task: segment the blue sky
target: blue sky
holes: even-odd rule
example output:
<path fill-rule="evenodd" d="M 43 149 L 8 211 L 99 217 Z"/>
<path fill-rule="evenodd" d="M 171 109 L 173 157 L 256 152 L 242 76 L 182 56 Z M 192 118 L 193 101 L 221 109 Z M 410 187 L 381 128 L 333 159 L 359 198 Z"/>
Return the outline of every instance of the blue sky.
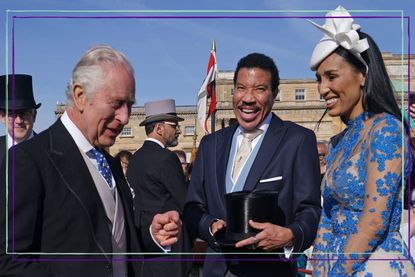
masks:
<path fill-rule="evenodd" d="M 351 1 L 305 0 L 258 0 L 254 1 L 234 0 L 193 1 L 151 0 L 0 0 L 0 74 L 5 74 L 7 66 L 10 74 L 12 60 L 11 27 L 14 26 L 14 64 L 16 73 L 25 73 L 33 75 L 36 101 L 42 103 L 35 127 L 36 132 L 44 130 L 54 121 L 54 110 L 57 102 L 65 102 L 65 89 L 74 65 L 85 50 L 96 44 L 108 44 L 125 53 L 135 67 L 136 75 L 136 99 L 139 106 L 148 101 L 164 98 L 175 98 L 178 105 L 196 104 L 196 96 L 205 75 L 212 39 L 216 39 L 218 70 L 233 70 L 238 60 L 250 52 L 261 52 L 273 57 L 279 68 L 282 78 L 314 78 L 314 73 L 309 70 L 309 59 L 314 45 L 323 35 L 303 19 L 272 18 L 240 19 L 198 18 L 167 19 L 131 18 L 114 19 L 20 18 L 24 16 L 142 16 L 289 16 L 324 16 L 326 12 L 341 4 L 355 16 L 401 16 L 400 9 L 414 21 L 415 15 L 415 0 L 355 0 Z M 402 53 L 402 29 L 406 33 L 403 52 L 407 52 L 407 24 L 403 29 L 401 19 L 371 18 L 358 18 L 354 21 L 361 25 L 363 30 L 372 35 L 382 50 L 397 53 Z M 8 39 L 6 43 L 6 16 L 9 20 Z M 53 10 L 79 10 L 84 12 L 58 12 Z M 26 10 L 23 12 L 6 12 L 6 10 Z M 323 24 L 324 19 L 315 19 L 316 23 Z M 411 38 L 412 49 L 415 49 L 414 39 Z M 112 10 L 125 10 L 125 12 L 108 12 Z M 6 44 L 9 54 L 6 64 Z M 4 128 L 0 126 L 0 135 L 4 134 Z M 190 13 L 183 10 L 199 10 Z M 46 10 L 39 13 L 33 10 Z"/>

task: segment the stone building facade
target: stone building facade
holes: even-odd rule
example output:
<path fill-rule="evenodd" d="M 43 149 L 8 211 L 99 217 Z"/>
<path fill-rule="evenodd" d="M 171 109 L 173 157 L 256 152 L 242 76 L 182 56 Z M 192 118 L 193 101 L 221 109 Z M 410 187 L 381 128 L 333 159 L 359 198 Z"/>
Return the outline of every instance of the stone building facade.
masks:
<path fill-rule="evenodd" d="M 284 120 L 289 120 L 315 131 L 318 140 L 326 141 L 335 134 L 339 132 L 345 127 L 339 118 L 333 118 L 327 115 L 322 119 L 318 129 L 317 124 L 325 110 L 325 103 L 318 93 L 315 79 L 282 79 L 280 82 L 279 93 L 273 107 L 273 111 Z M 408 60 L 406 55 L 402 55 L 389 53 L 383 53 L 383 57 L 389 74 L 396 92 L 396 98 L 401 106 L 406 107 L 407 103 L 408 85 L 408 73 L 410 70 L 410 87 L 414 88 L 415 66 L 415 55 L 410 55 L 410 67 L 408 67 Z M 215 131 L 230 124 L 235 120 L 232 109 L 233 77 L 233 71 L 221 71 L 218 75 L 216 86 L 217 96 L 217 110 L 215 116 Z M 117 139 L 115 144 L 109 150 L 112 155 L 116 155 L 121 150 L 126 150 L 134 152 L 142 145 L 146 137 L 144 129 L 138 125 L 145 118 L 143 106 L 135 106 L 132 110 L 129 124 L 125 126 L 123 132 Z M 179 138 L 179 145 L 173 149 L 183 149 L 190 159 L 191 152 L 194 147 L 198 147 L 200 141 L 204 134 L 196 124 L 196 105 L 182 106 L 177 106 L 177 114 L 186 120 L 180 123 L 182 133 Z M 60 116 L 64 109 L 64 104 L 57 105 L 56 115 Z M 411 94 L 415 94 L 415 90 L 411 89 Z"/>

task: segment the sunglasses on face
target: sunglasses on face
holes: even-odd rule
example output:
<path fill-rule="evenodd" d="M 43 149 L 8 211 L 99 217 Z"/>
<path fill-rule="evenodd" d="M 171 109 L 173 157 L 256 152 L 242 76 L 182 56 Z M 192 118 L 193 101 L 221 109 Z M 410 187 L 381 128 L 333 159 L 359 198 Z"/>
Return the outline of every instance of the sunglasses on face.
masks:
<path fill-rule="evenodd" d="M 33 114 L 33 110 L 15 110 L 13 111 L 9 111 L 8 114 L 9 119 L 20 117 L 21 119 L 25 119 L 26 120 L 30 118 Z"/>

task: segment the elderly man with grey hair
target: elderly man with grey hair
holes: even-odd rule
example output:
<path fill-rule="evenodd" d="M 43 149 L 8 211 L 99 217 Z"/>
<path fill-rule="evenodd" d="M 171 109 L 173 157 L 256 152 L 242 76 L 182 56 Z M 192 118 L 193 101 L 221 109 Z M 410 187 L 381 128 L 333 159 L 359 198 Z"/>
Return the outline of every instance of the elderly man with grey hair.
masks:
<path fill-rule="evenodd" d="M 9 185 L 8 219 L 4 210 L 0 212 L 2 227 L 8 222 L 8 237 L 1 236 L 1 249 L 8 251 L 0 257 L 0 276 L 142 276 L 142 263 L 138 260 L 132 264 L 130 253 L 147 252 L 163 252 L 165 247 L 176 242 L 181 222 L 177 211 L 167 211 L 162 214 L 156 214 L 147 226 L 135 226 L 133 215 L 133 203 L 130 189 L 125 179 L 120 166 L 104 149 L 113 145 L 117 136 L 128 122 L 132 106 L 135 100 L 135 89 L 134 70 L 124 55 L 108 46 L 97 46 L 87 51 L 74 68 L 67 92 L 67 103 L 66 110 L 60 119 L 47 129 L 28 142 L 15 147 L 13 173 L 9 171 L 9 176 L 13 176 L 14 183 L 5 184 L 4 171 L 0 175 L 4 188 Z M 0 199 L 6 199 L 3 189 Z"/>

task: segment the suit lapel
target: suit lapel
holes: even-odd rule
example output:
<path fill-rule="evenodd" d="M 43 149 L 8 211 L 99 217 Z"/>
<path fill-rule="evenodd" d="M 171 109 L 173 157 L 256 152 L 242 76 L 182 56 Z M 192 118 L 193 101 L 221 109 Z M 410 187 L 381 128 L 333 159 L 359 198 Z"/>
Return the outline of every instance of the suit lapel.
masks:
<path fill-rule="evenodd" d="M 216 149 L 216 165 L 217 181 L 221 195 L 226 195 L 226 173 L 229 157 L 229 155 L 232 143 L 232 137 L 234 133 L 238 126 L 237 124 L 236 124 L 224 129 L 216 134 L 216 139 L 215 143 Z"/>
<path fill-rule="evenodd" d="M 70 135 L 59 119 L 49 130 L 50 142 L 50 148 L 47 155 L 59 174 L 64 186 L 78 199 L 84 210 L 88 218 L 97 246 L 102 252 L 107 253 L 112 252 L 111 241 L 111 235 L 108 228 L 107 220 L 109 220 L 105 214 L 103 206 L 91 175 L 80 153 L 78 148 Z M 96 225 L 99 220 L 99 226 Z"/>
<path fill-rule="evenodd" d="M 261 145 L 257 155 L 251 167 L 250 171 L 248 175 L 245 183 L 244 190 L 254 190 L 256 186 L 260 180 L 263 173 L 279 148 L 279 146 L 287 130 L 284 126 L 282 120 L 274 114 L 272 114 L 272 118 L 269 126 Z"/>

